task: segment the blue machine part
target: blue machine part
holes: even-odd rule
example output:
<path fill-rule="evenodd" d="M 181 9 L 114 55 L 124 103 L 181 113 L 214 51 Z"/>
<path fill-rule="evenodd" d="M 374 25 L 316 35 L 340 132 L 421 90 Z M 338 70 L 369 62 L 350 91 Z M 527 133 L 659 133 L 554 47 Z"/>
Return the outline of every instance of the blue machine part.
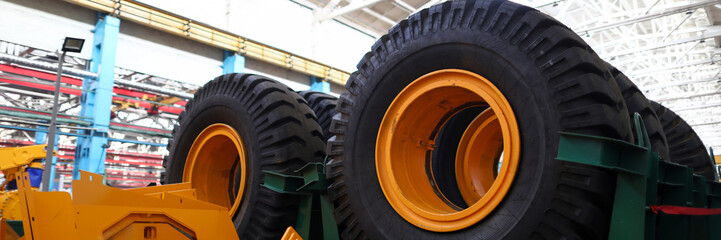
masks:
<path fill-rule="evenodd" d="M 27 167 L 25 171 L 29 173 L 30 182 L 32 187 L 39 187 L 42 181 L 43 169 L 37 168 L 33 168 Z M 8 181 L 8 182 L 5 187 L 6 190 L 16 190 L 17 188 L 17 181 L 15 179 Z"/>
<path fill-rule="evenodd" d="M 32 187 L 39 187 L 42 181 L 43 169 L 37 168 L 31 168 L 29 167 L 25 169 L 29 174 L 29 179 Z"/>
<path fill-rule="evenodd" d="M 17 190 L 17 183 L 15 179 L 14 179 L 10 181 L 9 180 L 5 187 L 6 190 Z"/>

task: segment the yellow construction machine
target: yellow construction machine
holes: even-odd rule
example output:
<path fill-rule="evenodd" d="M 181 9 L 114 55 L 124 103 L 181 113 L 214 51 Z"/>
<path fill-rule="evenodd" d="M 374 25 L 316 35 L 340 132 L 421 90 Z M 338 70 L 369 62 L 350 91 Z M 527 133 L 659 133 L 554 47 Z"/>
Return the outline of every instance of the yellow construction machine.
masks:
<path fill-rule="evenodd" d="M 20 201 L 16 178 L 23 172 L 27 172 L 31 183 L 30 190 L 36 190 L 39 186 L 42 175 L 43 167 L 39 160 L 45 157 L 46 152 L 44 149 L 46 145 L 38 145 L 21 147 L 5 148 L 0 148 L 0 171 L 2 171 L 6 180 L 0 186 L 1 195 L 0 196 L 0 217 L 6 220 L 22 220 L 21 212 L 19 206 Z"/>
<path fill-rule="evenodd" d="M 37 192 L 39 181 L 33 179 L 33 170 L 42 168 L 37 160 L 45 156 L 45 145 L 25 146 L 27 147 L 0 148 L 0 169 L 5 175 L 4 191 L 1 197 L 3 201 L 0 239 L 163 239 L 238 239 L 234 226 L 228 217 L 226 208 L 195 199 L 196 191 L 187 183 L 183 183 L 123 190 L 103 185 L 103 176 L 81 171 L 81 179 L 73 181 L 73 196 L 66 192 Z M 9 185 L 17 185 L 16 190 L 7 190 Z"/>

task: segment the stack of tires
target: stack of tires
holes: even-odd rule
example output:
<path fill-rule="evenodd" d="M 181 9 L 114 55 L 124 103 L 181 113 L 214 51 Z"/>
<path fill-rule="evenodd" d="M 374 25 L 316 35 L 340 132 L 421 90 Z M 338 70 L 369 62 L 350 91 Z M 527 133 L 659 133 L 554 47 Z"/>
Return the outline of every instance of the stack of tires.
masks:
<path fill-rule="evenodd" d="M 326 174 L 330 182 L 328 194 L 335 207 L 336 220 L 343 239 L 607 239 L 616 179 L 611 172 L 593 167 L 555 160 L 560 131 L 635 141 L 630 120 L 633 113 L 640 113 L 649 133 L 653 150 L 658 152 L 662 159 L 691 166 L 697 174 L 713 179 L 713 167 L 700 139 L 684 121 L 671 111 L 647 99 L 627 77 L 603 60 L 578 36 L 566 26 L 534 9 L 505 0 L 469 0 L 446 2 L 421 11 L 400 22 L 376 42 L 359 63 L 346 84 L 346 91 L 338 98 L 318 92 L 293 92 L 276 81 L 254 75 L 232 74 L 219 77 L 200 89 L 181 115 L 169 147 L 170 155 L 165 163 L 167 183 L 190 181 L 197 190 L 199 199 L 227 206 L 241 238 L 278 238 L 283 227 L 295 224 L 296 206 L 291 198 L 260 187 L 264 170 L 288 174 L 309 162 L 321 161 L 328 155 Z"/>

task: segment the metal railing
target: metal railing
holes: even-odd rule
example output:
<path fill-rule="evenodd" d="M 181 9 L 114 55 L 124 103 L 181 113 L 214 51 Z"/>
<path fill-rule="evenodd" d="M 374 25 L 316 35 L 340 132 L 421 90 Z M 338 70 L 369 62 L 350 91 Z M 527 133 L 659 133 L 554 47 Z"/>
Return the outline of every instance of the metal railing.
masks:
<path fill-rule="evenodd" d="M 143 25 L 197 41 L 223 49 L 233 51 L 249 57 L 306 74 L 322 78 L 338 84 L 344 85 L 350 74 L 346 72 L 318 62 L 264 44 L 193 20 L 179 15 L 158 9 L 149 5 L 130 0 L 65 0 L 69 2 Z"/>

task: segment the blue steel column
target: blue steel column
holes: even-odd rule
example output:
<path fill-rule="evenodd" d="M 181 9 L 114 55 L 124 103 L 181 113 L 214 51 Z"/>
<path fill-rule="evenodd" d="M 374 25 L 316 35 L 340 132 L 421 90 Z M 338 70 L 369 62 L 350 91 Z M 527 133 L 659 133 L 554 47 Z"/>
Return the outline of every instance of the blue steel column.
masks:
<path fill-rule="evenodd" d="M 81 134 L 88 135 L 85 137 L 78 137 L 73 172 L 73 179 L 79 179 L 79 174 L 78 170 L 82 170 L 105 175 L 105 166 L 106 150 L 108 142 L 108 132 L 110 120 L 110 112 L 112 105 L 112 93 L 114 78 L 115 60 L 120 21 L 117 17 L 107 16 L 99 16 L 95 28 L 93 44 L 93 49 L 91 61 L 91 71 L 99 73 L 97 79 L 83 79 L 83 87 L 84 91 L 81 97 L 82 107 L 79 115 L 92 118 L 92 126 L 93 130 L 81 130 Z"/>
<path fill-rule="evenodd" d="M 35 131 L 35 144 L 44 144 L 46 141 L 47 133 L 43 131 L 47 131 L 47 127 L 42 126 L 38 126 L 37 129 L 42 131 Z"/>
<path fill-rule="evenodd" d="M 44 131 L 47 131 L 47 127 L 42 126 L 38 126 L 37 129 L 41 131 L 35 131 L 35 144 L 44 144 L 48 141 L 46 141 L 47 133 Z M 50 183 L 48 189 L 49 191 L 53 191 L 55 188 L 55 183 L 54 183 L 56 167 L 52 167 L 50 173 Z M 55 141 L 56 145 L 54 147 L 55 151 L 58 151 L 58 139 L 59 135 L 57 133 L 55 137 Z M 53 166 L 57 166 L 57 157 L 53 157 L 52 160 L 52 164 Z"/>
<path fill-rule="evenodd" d="M 244 72 L 245 64 L 245 58 L 242 56 L 232 51 L 225 50 L 223 56 L 224 54 L 223 64 L 222 69 L 223 67 L 223 74 L 234 73 L 240 73 Z"/>
<path fill-rule="evenodd" d="M 311 75 L 310 80 L 310 90 L 313 91 L 321 92 L 326 93 L 330 93 L 330 83 L 319 78 Z"/>

